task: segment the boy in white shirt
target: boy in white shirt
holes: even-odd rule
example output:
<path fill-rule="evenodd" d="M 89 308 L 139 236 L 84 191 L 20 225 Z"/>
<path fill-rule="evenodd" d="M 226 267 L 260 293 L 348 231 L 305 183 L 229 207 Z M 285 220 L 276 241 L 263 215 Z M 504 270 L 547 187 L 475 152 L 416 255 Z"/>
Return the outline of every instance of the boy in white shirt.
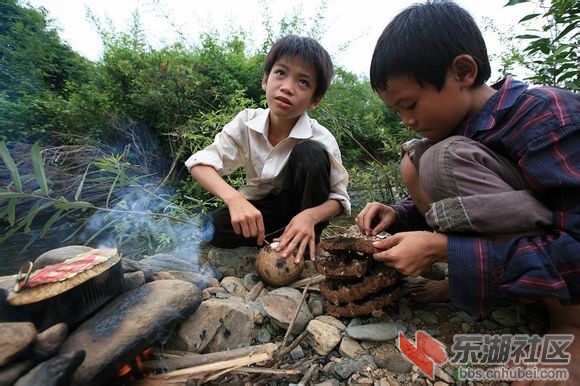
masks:
<path fill-rule="evenodd" d="M 207 240 L 211 245 L 222 248 L 233 248 L 241 246 L 262 246 L 264 242 L 277 238 L 279 242 L 276 250 L 286 257 L 295 252 L 295 260 L 299 262 L 307 251 L 311 260 L 315 258 L 317 242 L 329 219 L 342 213 L 350 215 L 350 201 L 347 193 L 348 173 L 342 164 L 340 151 L 333 135 L 315 120 L 309 118 L 306 112 L 320 103 L 332 80 L 333 66 L 327 51 L 314 39 L 290 35 L 282 38 L 271 47 L 266 59 L 262 87 L 266 94 L 268 109 L 247 109 L 241 112 L 217 134 L 213 143 L 190 157 L 185 163 L 193 177 L 210 193 L 224 201 L 226 206 L 208 214 L 205 224 L 213 230 Z M 222 178 L 240 167 L 245 167 L 246 185 L 237 191 Z"/>

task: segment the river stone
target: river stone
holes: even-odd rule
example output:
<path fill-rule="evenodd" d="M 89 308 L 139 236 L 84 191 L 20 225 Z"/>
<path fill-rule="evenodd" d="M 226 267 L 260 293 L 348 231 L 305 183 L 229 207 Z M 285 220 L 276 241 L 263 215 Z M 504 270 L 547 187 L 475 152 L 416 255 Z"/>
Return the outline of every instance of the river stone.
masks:
<path fill-rule="evenodd" d="M 307 325 L 313 318 L 313 316 L 305 302 L 301 303 L 302 293 L 296 289 L 288 287 L 282 287 L 273 290 L 266 295 L 258 299 L 265 311 L 274 321 L 279 323 L 282 328 L 287 329 L 292 321 L 292 320 L 300 303 L 300 308 L 291 331 L 292 334 L 297 335 L 304 331 Z"/>
<path fill-rule="evenodd" d="M 183 322 L 177 329 L 175 334 L 168 343 L 167 347 L 196 353 L 225 351 L 251 345 L 254 334 L 254 311 L 241 298 L 232 296 L 224 299 L 212 298 L 203 302 L 196 312 Z"/>
<path fill-rule="evenodd" d="M 383 323 L 368 324 L 356 326 L 349 326 L 346 330 L 347 335 L 355 339 L 377 342 L 389 341 L 396 338 L 401 330 L 404 334 L 406 331 L 406 327 L 400 323 L 394 322 L 387 322 Z"/>
<path fill-rule="evenodd" d="M 79 245 L 70 245 L 72 246 L 67 246 L 50 250 L 42 254 L 35 260 L 33 269 L 36 270 L 42 268 L 46 266 L 55 264 L 60 263 L 66 260 L 79 254 L 87 252 L 95 249 L 90 247 Z"/>
<path fill-rule="evenodd" d="M 79 350 L 68 354 L 59 355 L 36 366 L 17 381 L 13 386 L 34 386 L 38 385 L 49 386 L 68 385 L 73 374 L 82 362 L 85 357 L 85 350 Z"/>
<path fill-rule="evenodd" d="M 342 321 L 341 321 L 335 317 L 328 315 L 320 315 L 315 317 L 315 319 L 327 324 L 333 325 L 335 327 L 341 332 L 345 331 L 346 327 Z"/>
<path fill-rule="evenodd" d="M 341 340 L 341 335 L 339 330 L 332 325 L 324 323 L 313 318 L 308 324 L 306 328 L 310 335 L 308 340 L 313 349 L 320 355 L 324 356 L 329 354 L 338 344 Z"/>
<path fill-rule="evenodd" d="M 256 247 L 241 247 L 229 249 L 212 247 L 209 251 L 207 256 L 208 264 L 215 268 L 224 276 L 235 276 L 242 277 L 249 273 L 255 272 L 255 263 L 257 255 L 260 250 Z"/>
<path fill-rule="evenodd" d="M 131 361 L 141 352 L 157 343 L 162 342 L 167 338 L 166 334 L 174 328 L 175 324 L 193 313 L 202 301 L 199 289 L 190 283 L 178 280 L 160 280 L 152 282 L 120 295 L 110 302 L 93 317 L 82 324 L 70 335 L 61 348 L 61 353 L 70 353 L 83 348 L 86 352 L 86 358 L 74 375 L 73 385 L 97 385 L 105 383 L 117 374 L 120 368 Z"/>
<path fill-rule="evenodd" d="M 491 318 L 501 325 L 507 327 L 514 327 L 519 325 L 520 323 L 517 316 L 515 312 L 509 309 L 499 308 L 501 309 L 494 310 L 491 314 Z"/>
<path fill-rule="evenodd" d="M 37 331 L 33 323 L 28 322 L 15 322 L 11 323 L 0 323 L 0 367 L 5 365 L 14 359 L 33 342 L 37 334 Z"/>
<path fill-rule="evenodd" d="M 66 323 L 58 323 L 45 330 L 37 335 L 33 345 L 33 351 L 35 359 L 44 360 L 53 356 L 57 353 L 68 335 L 69 330 Z"/>

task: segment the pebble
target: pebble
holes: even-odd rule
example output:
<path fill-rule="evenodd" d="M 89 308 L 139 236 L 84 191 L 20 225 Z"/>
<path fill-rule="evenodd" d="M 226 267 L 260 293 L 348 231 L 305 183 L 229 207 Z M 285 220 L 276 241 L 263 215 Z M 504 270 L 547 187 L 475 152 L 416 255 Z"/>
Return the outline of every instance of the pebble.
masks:
<path fill-rule="evenodd" d="M 400 323 L 394 322 L 388 322 L 384 323 L 378 323 L 347 327 L 346 331 L 347 335 L 355 339 L 379 342 L 392 340 L 398 336 L 399 331 L 406 332 L 407 328 Z"/>

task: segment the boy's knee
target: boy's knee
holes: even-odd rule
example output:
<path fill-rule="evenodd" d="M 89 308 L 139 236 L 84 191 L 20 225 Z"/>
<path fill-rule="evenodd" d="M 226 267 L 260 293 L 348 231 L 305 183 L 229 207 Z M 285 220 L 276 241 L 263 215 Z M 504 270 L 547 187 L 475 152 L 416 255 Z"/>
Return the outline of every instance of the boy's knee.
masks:
<path fill-rule="evenodd" d="M 457 175 L 469 175 L 471 162 L 467 159 L 480 151 L 480 144 L 466 137 L 460 136 L 452 136 L 438 142 L 426 149 L 421 158 L 419 170 L 420 180 L 421 184 L 429 196 L 436 201 L 445 198 L 460 195 L 461 189 L 457 184 L 458 182 Z"/>
<path fill-rule="evenodd" d="M 316 167 L 317 165 L 321 165 L 325 166 L 329 165 L 329 157 L 327 152 L 323 145 L 315 141 L 304 141 L 296 145 L 295 145 L 290 156 L 290 162 L 303 164 L 312 167 Z"/>

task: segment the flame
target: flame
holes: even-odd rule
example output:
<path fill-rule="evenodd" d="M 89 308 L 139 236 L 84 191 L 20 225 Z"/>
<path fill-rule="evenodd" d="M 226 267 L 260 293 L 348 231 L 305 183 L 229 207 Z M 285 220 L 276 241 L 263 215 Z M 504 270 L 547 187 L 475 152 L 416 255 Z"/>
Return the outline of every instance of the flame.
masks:
<path fill-rule="evenodd" d="M 128 364 L 123 365 L 119 370 L 117 374 L 118 378 L 122 378 L 131 381 L 142 378 L 145 374 L 143 366 L 143 362 L 149 359 L 152 355 L 154 350 L 153 347 L 150 347 L 140 353 Z"/>

